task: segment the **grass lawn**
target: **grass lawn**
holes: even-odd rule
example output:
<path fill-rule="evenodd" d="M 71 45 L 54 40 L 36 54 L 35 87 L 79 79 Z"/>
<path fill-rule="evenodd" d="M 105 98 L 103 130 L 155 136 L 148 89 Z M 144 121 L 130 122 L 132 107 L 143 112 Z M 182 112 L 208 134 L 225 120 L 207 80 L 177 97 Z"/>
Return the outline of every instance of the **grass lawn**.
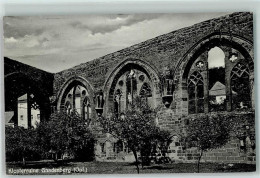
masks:
<path fill-rule="evenodd" d="M 41 175 L 48 174 L 57 174 L 55 175 L 62 174 L 135 174 L 137 173 L 135 165 L 130 163 L 108 162 L 70 162 L 62 166 L 58 165 L 53 162 L 40 162 L 36 163 L 29 163 L 25 166 L 18 165 L 20 164 L 15 164 L 7 163 L 7 174 L 21 174 L 19 175 L 28 174 L 38 174 L 36 175 L 43 174 Z M 146 166 L 142 169 L 140 167 L 140 174 L 149 173 L 193 173 L 197 171 L 197 165 L 192 163 L 173 163 L 169 164 L 165 164 Z M 221 164 L 215 163 L 201 163 L 200 170 L 201 173 L 220 172 L 252 172 L 256 170 L 256 165 L 248 164 L 233 164 L 233 166 L 229 166 Z M 29 173 L 25 171 L 38 171 L 38 173 Z M 12 170 L 16 171 L 18 172 L 12 172 Z"/>

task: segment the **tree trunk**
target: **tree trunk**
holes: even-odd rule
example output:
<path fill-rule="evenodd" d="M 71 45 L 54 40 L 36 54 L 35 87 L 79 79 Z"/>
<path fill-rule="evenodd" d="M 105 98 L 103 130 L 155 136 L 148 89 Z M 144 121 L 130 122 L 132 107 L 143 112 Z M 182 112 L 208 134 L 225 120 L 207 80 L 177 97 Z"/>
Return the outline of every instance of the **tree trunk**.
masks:
<path fill-rule="evenodd" d="M 26 164 L 26 161 L 24 155 L 22 159 L 23 161 L 23 166 L 27 165 Z"/>
<path fill-rule="evenodd" d="M 141 156 L 140 154 L 141 158 L 141 160 L 142 170 L 144 167 L 144 160 L 143 159 L 144 155 L 142 154 L 142 150 L 141 152 Z"/>
<path fill-rule="evenodd" d="M 136 163 L 137 172 L 139 175 L 139 171 L 138 160 L 137 154 L 135 149 L 133 149 L 133 153 L 135 157 Z"/>
<path fill-rule="evenodd" d="M 199 174 L 200 170 L 200 162 L 203 152 L 201 149 L 198 159 L 197 166 L 197 171 Z"/>

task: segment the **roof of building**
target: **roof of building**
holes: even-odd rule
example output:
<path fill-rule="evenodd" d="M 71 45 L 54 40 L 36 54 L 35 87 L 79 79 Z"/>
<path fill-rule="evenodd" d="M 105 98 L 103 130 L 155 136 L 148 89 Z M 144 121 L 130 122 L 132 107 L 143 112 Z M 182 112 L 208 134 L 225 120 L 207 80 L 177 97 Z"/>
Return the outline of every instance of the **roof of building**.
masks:
<path fill-rule="evenodd" d="M 226 86 L 220 82 L 218 80 L 209 91 L 209 96 L 221 96 L 226 95 Z M 232 90 L 232 94 L 234 95 L 238 94 L 236 92 Z"/>
<path fill-rule="evenodd" d="M 27 101 L 27 94 L 25 94 L 21 96 L 18 98 L 18 101 Z"/>
<path fill-rule="evenodd" d="M 12 123 L 13 123 L 14 111 L 8 111 L 6 112 L 5 113 L 5 123 L 6 125 Z"/>

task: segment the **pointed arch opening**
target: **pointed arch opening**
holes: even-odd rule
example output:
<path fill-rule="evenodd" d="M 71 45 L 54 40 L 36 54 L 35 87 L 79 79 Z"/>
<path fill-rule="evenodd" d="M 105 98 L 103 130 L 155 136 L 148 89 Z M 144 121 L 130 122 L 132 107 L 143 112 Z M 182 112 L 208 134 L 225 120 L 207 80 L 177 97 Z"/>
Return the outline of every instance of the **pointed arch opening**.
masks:
<path fill-rule="evenodd" d="M 93 99 L 93 92 L 92 88 L 86 80 L 82 78 L 78 77 L 79 78 L 72 78 L 67 81 L 63 86 L 60 91 L 58 96 L 59 96 L 57 104 L 57 108 L 59 111 L 63 111 L 69 114 L 73 111 L 73 112 L 77 112 L 80 117 L 88 122 L 96 117 L 95 113 L 93 112 L 95 108 L 95 107 Z"/>
<path fill-rule="evenodd" d="M 189 76 L 188 83 L 188 90 L 189 110 L 189 114 L 199 113 L 203 113 L 204 111 L 204 84 L 202 75 L 199 72 L 195 71 Z"/>
<path fill-rule="evenodd" d="M 160 79 L 159 78 L 159 74 L 150 65 L 143 61 L 135 59 L 128 59 L 119 64 L 112 72 L 109 77 L 105 83 L 104 87 L 105 95 L 105 113 L 109 115 L 112 112 L 116 112 L 117 114 L 124 113 L 130 105 L 136 98 L 140 98 L 142 97 L 140 92 L 143 85 L 147 87 L 150 88 L 150 93 L 148 97 L 148 102 L 152 108 L 156 107 L 161 100 L 159 84 Z M 146 82 L 150 86 L 144 85 Z M 120 95 L 117 94 L 120 93 Z M 116 92 L 119 91 L 121 92 Z"/>
<path fill-rule="evenodd" d="M 222 49 L 218 47 L 214 47 L 209 50 L 208 55 L 208 68 L 209 80 L 208 78 L 209 84 L 209 112 L 225 111 L 226 109 L 226 95 L 225 66 L 225 54 Z"/>
<path fill-rule="evenodd" d="M 231 41 L 228 36 L 223 35 L 220 37 L 213 34 L 204 38 L 185 53 L 184 57 L 178 63 L 174 73 L 174 79 L 179 86 L 176 91 L 175 91 L 176 99 L 180 100 L 181 102 L 177 104 L 177 112 L 181 112 L 185 114 L 191 113 L 189 111 L 189 98 L 191 98 L 188 86 L 188 82 L 190 74 L 195 71 L 199 71 L 204 79 L 204 111 L 205 113 L 217 111 L 231 111 L 235 109 L 233 96 L 236 92 L 232 90 L 231 72 L 234 66 L 240 63 L 246 64 L 246 65 L 249 70 L 249 82 L 247 82 L 250 90 L 250 101 L 247 103 L 251 103 L 251 108 L 254 108 L 254 64 L 252 52 L 253 47 L 251 41 L 246 41 L 238 36 L 234 37 Z M 223 65 L 223 52 L 224 54 L 224 68 L 218 78 L 222 79 L 223 84 L 221 82 L 217 84 L 218 87 L 213 87 L 217 80 L 212 78 L 209 73 L 213 68 L 214 64 L 207 64 L 209 63 L 213 63 L 209 61 L 210 55 L 215 55 L 222 58 L 222 62 L 216 62 L 222 64 L 217 68 L 221 68 Z M 220 99 L 222 100 L 222 107 L 215 110 L 211 108 L 210 104 L 211 96 L 214 92 L 210 92 L 211 88 L 215 89 L 219 89 L 224 93 L 216 92 L 219 94 L 223 94 Z M 183 71 L 181 75 L 182 76 L 181 80 L 178 80 L 178 73 L 181 69 Z M 212 73 L 216 74 L 215 75 L 220 73 L 218 70 Z M 190 90 L 195 87 L 190 85 Z M 176 94 L 183 93 L 180 95 L 176 95 Z M 249 99 L 249 96 L 245 97 Z M 193 108 L 193 114 L 195 111 Z M 250 104 L 249 105 L 246 107 L 250 107 Z"/>
<path fill-rule="evenodd" d="M 242 63 L 239 63 L 235 65 L 231 72 L 231 77 L 230 75 L 231 80 L 232 98 L 232 109 L 235 110 L 251 108 L 251 97 L 250 80 L 250 76 L 249 69 L 246 65 Z"/>

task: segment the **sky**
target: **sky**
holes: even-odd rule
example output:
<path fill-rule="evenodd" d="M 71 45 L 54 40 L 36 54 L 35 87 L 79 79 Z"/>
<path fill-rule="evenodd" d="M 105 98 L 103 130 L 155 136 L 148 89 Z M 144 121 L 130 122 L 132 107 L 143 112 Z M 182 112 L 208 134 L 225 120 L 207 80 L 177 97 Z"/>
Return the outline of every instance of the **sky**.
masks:
<path fill-rule="evenodd" d="M 28 16 L 30 17 L 14 16 L 4 17 L 4 56 L 38 68 L 50 72 L 55 73 L 94 59 L 130 46 L 155 37 L 160 35 L 210 19 L 228 14 L 226 13 L 191 13 L 189 14 L 128 14 L 106 15 L 67 16 Z M 222 51 L 218 50 L 214 50 L 214 54 L 215 58 L 222 58 Z M 212 60 L 217 62 L 217 59 Z"/>
<path fill-rule="evenodd" d="M 218 47 L 213 47 L 215 48 L 210 49 L 208 53 L 208 67 L 211 68 L 220 67 L 224 67 L 225 65 L 225 55 L 223 51 Z"/>

